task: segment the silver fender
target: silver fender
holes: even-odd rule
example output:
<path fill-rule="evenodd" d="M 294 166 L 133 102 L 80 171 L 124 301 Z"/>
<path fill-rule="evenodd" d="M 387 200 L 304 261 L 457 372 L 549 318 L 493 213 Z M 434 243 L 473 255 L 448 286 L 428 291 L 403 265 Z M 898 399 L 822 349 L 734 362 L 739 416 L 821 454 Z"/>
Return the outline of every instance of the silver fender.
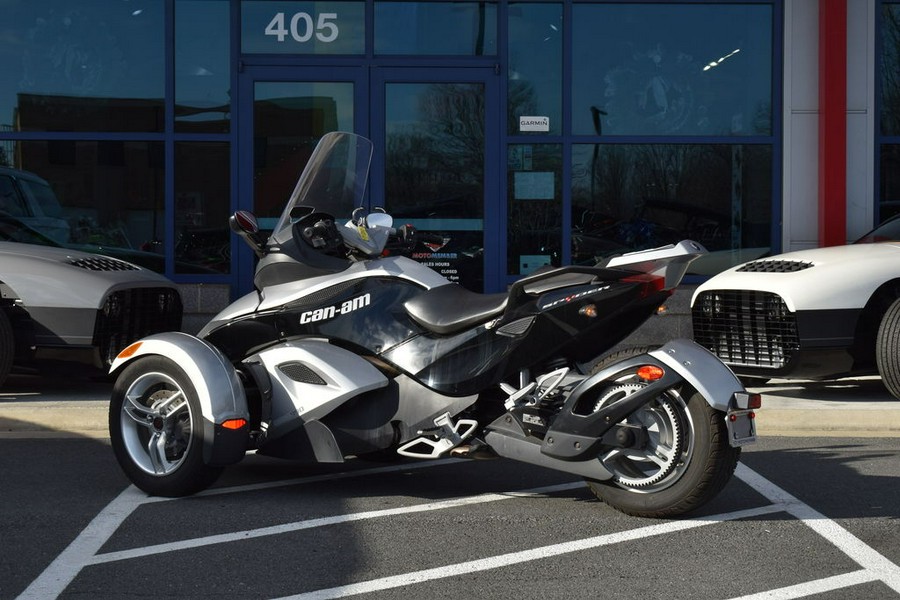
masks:
<path fill-rule="evenodd" d="M 246 450 L 246 446 L 231 448 L 212 448 L 215 437 L 215 426 L 231 419 L 250 419 L 244 389 L 232 364 L 216 347 L 194 336 L 180 332 L 166 332 L 146 337 L 125 349 L 137 348 L 123 359 L 124 350 L 113 362 L 109 373 L 115 374 L 128 364 L 143 356 L 158 355 L 171 359 L 185 372 L 195 389 L 204 421 L 204 460 L 209 463 L 226 463 L 238 460 Z"/>
<path fill-rule="evenodd" d="M 298 419 L 305 424 L 320 419 L 348 400 L 363 393 L 387 386 L 389 380 L 367 361 L 352 352 L 330 344 L 325 339 L 305 339 L 286 342 L 269 348 L 246 359 L 245 363 L 260 362 L 269 375 L 272 385 L 272 410 L 269 437 L 277 437 L 280 432 L 296 427 Z"/>
<path fill-rule="evenodd" d="M 687 339 L 675 339 L 648 353 L 675 371 L 703 396 L 711 407 L 723 412 L 727 412 L 734 394 L 746 392 L 744 387 L 731 370 L 714 355 L 706 349 L 695 342 Z"/>

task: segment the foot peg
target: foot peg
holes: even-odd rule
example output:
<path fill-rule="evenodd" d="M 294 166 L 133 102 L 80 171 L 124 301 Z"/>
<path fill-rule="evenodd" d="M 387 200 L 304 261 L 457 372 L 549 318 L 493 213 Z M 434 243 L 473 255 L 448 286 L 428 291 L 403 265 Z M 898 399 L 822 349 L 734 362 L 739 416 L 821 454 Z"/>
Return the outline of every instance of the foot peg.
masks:
<path fill-rule="evenodd" d="M 420 436 L 400 446 L 397 450 L 398 454 L 412 458 L 431 459 L 440 457 L 458 446 L 473 434 L 478 425 L 477 421 L 472 419 L 459 419 L 455 424 L 450 421 L 450 413 L 445 413 L 434 420 L 436 428 L 420 431 Z"/>

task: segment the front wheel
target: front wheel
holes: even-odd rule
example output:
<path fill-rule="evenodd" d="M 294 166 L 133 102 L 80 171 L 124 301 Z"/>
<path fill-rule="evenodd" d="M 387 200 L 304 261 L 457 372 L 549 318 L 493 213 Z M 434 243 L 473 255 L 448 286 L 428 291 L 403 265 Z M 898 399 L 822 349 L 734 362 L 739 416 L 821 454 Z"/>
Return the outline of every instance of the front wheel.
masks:
<path fill-rule="evenodd" d="M 900 399 L 900 299 L 893 302 L 882 319 L 877 333 L 876 344 L 876 362 L 878 371 L 887 390 L 896 398 Z"/>
<path fill-rule="evenodd" d="M 194 387 L 185 373 L 170 359 L 160 356 L 147 356 L 136 360 L 125 368 L 115 383 L 110 403 L 109 424 L 111 443 L 118 462 L 129 479 L 139 488 L 152 495 L 174 497 L 192 494 L 211 485 L 222 471 L 203 462 L 204 430 L 200 404 Z"/>
<path fill-rule="evenodd" d="M 6 379 L 10 372 L 14 358 L 15 342 L 12 326 L 4 309 L 0 307 L 0 388 L 4 384 Z"/>
<path fill-rule="evenodd" d="M 686 385 L 680 390 L 671 388 L 627 417 L 626 423 L 644 428 L 647 433 L 647 443 L 641 448 L 615 448 L 601 453 L 598 458 L 613 475 L 612 480 L 587 482 L 596 496 L 611 506 L 629 515 L 657 518 L 668 518 L 697 509 L 718 494 L 732 476 L 740 456 L 740 448 L 730 447 L 724 415 L 709 406 L 703 396 Z M 612 386 L 598 399 L 596 409 L 634 393 L 645 383 L 625 379 Z M 642 354 L 647 349 L 641 348 L 626 353 L 632 355 Z M 618 353 L 616 359 L 623 359 L 622 353 Z M 597 370 L 607 365 L 598 363 Z"/>

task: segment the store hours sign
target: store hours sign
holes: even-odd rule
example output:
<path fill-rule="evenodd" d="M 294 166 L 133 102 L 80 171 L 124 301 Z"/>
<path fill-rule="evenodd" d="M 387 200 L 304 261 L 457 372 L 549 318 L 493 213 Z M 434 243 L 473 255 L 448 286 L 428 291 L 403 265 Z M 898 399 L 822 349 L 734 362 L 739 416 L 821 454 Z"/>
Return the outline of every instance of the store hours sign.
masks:
<path fill-rule="evenodd" d="M 241 5 L 241 49 L 243 54 L 284 54 L 327 55 L 363 54 L 365 49 L 364 20 L 364 2 L 295 2 L 273 1 L 244 1 Z"/>

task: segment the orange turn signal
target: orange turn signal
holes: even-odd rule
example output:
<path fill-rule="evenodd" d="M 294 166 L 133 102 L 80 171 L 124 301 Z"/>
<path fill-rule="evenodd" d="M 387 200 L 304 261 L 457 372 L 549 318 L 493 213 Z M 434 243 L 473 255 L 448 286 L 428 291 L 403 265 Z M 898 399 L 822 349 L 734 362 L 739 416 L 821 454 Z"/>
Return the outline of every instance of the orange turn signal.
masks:
<path fill-rule="evenodd" d="M 224 429 L 236 430 L 241 428 L 247 425 L 247 420 L 242 418 L 232 419 L 224 421 L 221 425 Z"/>
<path fill-rule="evenodd" d="M 139 341 L 128 346 L 121 351 L 117 356 L 118 359 L 123 359 L 128 358 L 134 355 L 138 350 L 143 343 Z"/>
<path fill-rule="evenodd" d="M 637 376 L 641 379 L 647 381 L 655 381 L 661 379 L 665 373 L 663 369 L 655 365 L 643 365 L 637 369 Z"/>

